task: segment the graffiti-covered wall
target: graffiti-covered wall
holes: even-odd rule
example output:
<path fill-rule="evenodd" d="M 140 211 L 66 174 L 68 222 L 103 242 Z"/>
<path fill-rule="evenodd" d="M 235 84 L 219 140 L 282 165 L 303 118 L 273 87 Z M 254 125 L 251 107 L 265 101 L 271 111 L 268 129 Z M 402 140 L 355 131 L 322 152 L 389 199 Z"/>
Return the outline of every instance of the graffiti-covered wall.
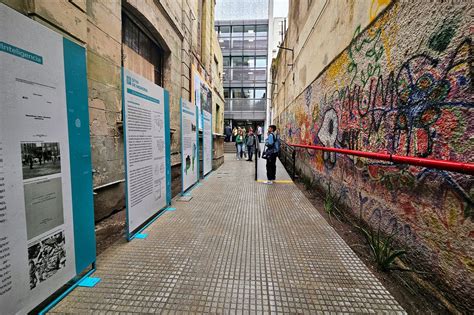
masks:
<path fill-rule="evenodd" d="M 355 28 L 352 42 L 325 70 L 275 118 L 286 141 L 294 143 L 313 144 L 367 151 L 474 163 L 474 108 L 472 22 L 473 6 L 467 2 L 398 1 L 393 3 L 366 29 Z M 474 240 L 473 177 L 456 173 L 334 154 L 300 150 L 297 158 L 303 168 L 310 169 L 314 178 L 324 187 L 331 183 L 353 214 L 376 228 L 380 225 L 386 233 L 396 233 L 399 243 L 409 250 L 409 257 L 417 269 L 433 272 L 460 304 L 468 305 L 473 294 L 474 254 Z M 286 45 L 291 47 L 291 38 L 287 38 Z M 282 74 L 277 73 L 277 82 Z M 312 49 L 310 42 L 306 49 Z"/>

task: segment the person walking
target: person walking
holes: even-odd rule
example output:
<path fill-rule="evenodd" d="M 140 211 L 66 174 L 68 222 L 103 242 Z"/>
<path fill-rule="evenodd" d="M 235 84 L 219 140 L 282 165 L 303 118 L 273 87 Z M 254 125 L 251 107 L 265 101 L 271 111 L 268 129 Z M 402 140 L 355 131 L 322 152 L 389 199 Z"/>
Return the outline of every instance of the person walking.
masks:
<path fill-rule="evenodd" d="M 225 128 L 224 135 L 225 133 L 225 140 L 223 141 L 227 142 L 230 142 L 232 134 L 232 130 L 230 126 L 228 124 Z"/>
<path fill-rule="evenodd" d="M 245 127 L 244 127 L 240 130 L 242 130 L 242 134 L 243 140 L 242 148 L 243 156 L 244 156 L 246 160 L 247 158 L 247 154 L 246 143 L 247 133 Z"/>
<path fill-rule="evenodd" d="M 235 142 L 237 134 L 238 134 L 238 130 L 235 126 L 232 131 L 232 142 Z"/>
<path fill-rule="evenodd" d="M 260 143 L 262 142 L 262 138 L 263 130 L 261 126 L 259 125 L 257 125 L 257 132 L 258 142 Z"/>
<path fill-rule="evenodd" d="M 247 161 L 252 161 L 253 154 L 255 151 L 255 147 L 257 144 L 257 138 L 254 133 L 252 128 L 250 128 L 249 133 L 246 140 L 246 145 L 248 154 L 248 158 Z"/>
<path fill-rule="evenodd" d="M 278 151 L 279 145 L 278 145 L 276 136 L 274 133 L 277 129 L 275 125 L 270 125 L 268 129 L 268 136 L 265 145 L 266 149 L 267 163 L 266 161 L 267 180 L 263 183 L 271 185 L 276 178 L 276 159 L 278 155 Z"/>
<path fill-rule="evenodd" d="M 236 141 L 237 153 L 236 151 L 237 160 L 241 160 L 243 156 L 243 146 L 244 140 L 242 130 L 239 130 L 239 131 L 236 137 Z"/>

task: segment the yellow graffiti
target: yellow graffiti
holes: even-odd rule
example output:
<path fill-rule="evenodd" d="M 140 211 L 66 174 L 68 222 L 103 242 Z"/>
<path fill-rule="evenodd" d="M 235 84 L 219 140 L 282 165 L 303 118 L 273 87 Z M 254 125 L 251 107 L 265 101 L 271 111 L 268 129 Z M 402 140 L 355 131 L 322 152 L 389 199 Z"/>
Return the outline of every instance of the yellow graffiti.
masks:
<path fill-rule="evenodd" d="M 338 80 L 336 80 L 336 78 L 346 71 L 347 67 L 349 63 L 349 59 L 347 51 L 344 51 L 329 67 L 327 71 L 327 75 L 326 78 L 327 82 L 333 85 L 335 84 L 334 88 L 338 89 L 341 88 L 337 85 L 339 84 Z"/>
<path fill-rule="evenodd" d="M 370 15 L 370 22 L 374 20 L 377 16 L 391 1 L 392 0 L 372 0 L 372 3 L 371 3 L 369 15 Z"/>

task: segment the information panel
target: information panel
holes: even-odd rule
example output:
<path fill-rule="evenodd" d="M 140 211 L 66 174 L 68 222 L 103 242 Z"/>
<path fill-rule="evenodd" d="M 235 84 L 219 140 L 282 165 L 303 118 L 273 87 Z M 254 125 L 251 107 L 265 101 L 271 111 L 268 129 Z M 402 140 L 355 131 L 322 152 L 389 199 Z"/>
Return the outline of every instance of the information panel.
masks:
<path fill-rule="evenodd" d="M 198 181 L 199 167 L 199 163 L 198 132 L 197 128 L 198 124 L 198 120 L 197 107 L 188 101 L 181 98 L 181 135 L 182 179 L 182 191 L 184 192 Z"/>
<path fill-rule="evenodd" d="M 83 271 L 95 261 L 95 241 L 87 89 L 85 49 L 36 22 L 0 3 L 0 216 L 0 314 L 25 314 Z"/>
<path fill-rule="evenodd" d="M 212 115 L 208 111 L 204 110 L 202 111 L 203 127 L 203 174 L 206 175 L 212 171 L 212 157 L 213 153 L 212 142 Z"/>
<path fill-rule="evenodd" d="M 144 223 L 161 209 L 167 206 L 171 200 L 170 141 L 168 92 L 152 82 L 124 68 L 123 73 L 123 98 L 125 129 L 125 149 L 127 193 L 128 238 L 130 239 L 135 231 Z"/>
<path fill-rule="evenodd" d="M 212 114 L 212 91 L 210 87 L 205 80 L 196 69 L 192 66 L 193 79 L 192 82 L 192 88 L 193 92 L 191 101 L 198 109 L 198 117 L 199 125 L 198 123 L 199 131 L 203 129 L 202 111 L 207 111 Z"/>
<path fill-rule="evenodd" d="M 192 69 L 193 76 L 192 85 L 193 92 L 192 97 L 192 103 L 195 104 L 198 110 L 198 121 L 199 130 L 202 130 L 203 136 L 203 174 L 205 175 L 212 171 L 212 91 L 210 87 L 204 79 L 194 67 Z"/>

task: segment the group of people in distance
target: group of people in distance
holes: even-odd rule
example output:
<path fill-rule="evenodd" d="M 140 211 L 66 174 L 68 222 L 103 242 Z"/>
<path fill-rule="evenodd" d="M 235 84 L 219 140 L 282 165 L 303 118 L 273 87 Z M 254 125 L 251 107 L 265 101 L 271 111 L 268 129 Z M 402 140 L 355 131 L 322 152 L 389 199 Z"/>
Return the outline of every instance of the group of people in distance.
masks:
<path fill-rule="evenodd" d="M 230 126 L 225 126 L 225 142 L 235 142 L 236 150 L 236 159 L 241 161 L 244 157 L 248 161 L 253 161 L 254 154 L 259 154 L 260 146 L 258 145 L 262 142 L 263 132 L 263 128 L 257 124 L 256 133 L 251 126 L 248 130 L 243 127 L 234 127 L 232 130 Z M 276 177 L 276 161 L 280 148 L 280 140 L 278 135 L 276 125 L 270 125 L 268 129 L 267 137 L 265 141 L 265 146 L 261 157 L 267 160 L 266 164 L 267 176 L 267 181 L 263 182 L 266 184 L 272 184 Z"/>
<path fill-rule="evenodd" d="M 248 131 L 244 128 L 239 127 L 233 129 L 232 134 L 233 140 L 235 141 L 236 151 L 236 156 L 237 160 L 241 160 L 245 157 L 247 161 L 252 161 L 253 155 L 255 153 L 259 150 L 258 144 L 260 144 L 261 134 L 259 138 L 254 132 L 253 128 L 249 127 Z"/>

